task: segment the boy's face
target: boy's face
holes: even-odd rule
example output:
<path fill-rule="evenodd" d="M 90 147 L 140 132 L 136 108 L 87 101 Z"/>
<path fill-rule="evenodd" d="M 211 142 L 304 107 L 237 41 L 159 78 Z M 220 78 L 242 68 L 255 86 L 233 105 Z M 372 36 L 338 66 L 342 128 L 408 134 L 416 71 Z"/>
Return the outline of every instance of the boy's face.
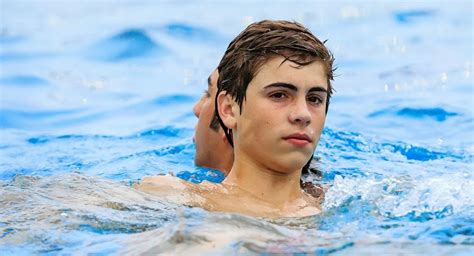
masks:
<path fill-rule="evenodd" d="M 218 168 L 217 164 L 219 161 L 219 151 L 225 146 L 222 137 L 222 131 L 219 127 L 217 131 L 210 128 L 210 124 L 214 114 L 215 106 L 215 97 L 217 90 L 217 85 L 218 73 L 216 69 L 210 76 L 208 80 L 208 88 L 201 98 L 193 108 L 193 111 L 198 120 L 195 130 L 195 135 L 194 139 L 196 148 L 195 163 L 196 165 L 214 168 Z"/>
<path fill-rule="evenodd" d="M 245 158 L 250 158 L 269 169 L 284 172 L 289 172 L 299 170 L 307 163 L 316 147 L 325 122 L 325 110 L 328 86 L 324 66 L 320 60 L 304 66 L 298 66 L 290 61 L 283 62 L 284 58 L 279 56 L 270 59 L 262 66 L 247 88 L 246 97 L 242 105 L 242 112 L 236 116 L 236 125 L 234 131 L 235 154 L 239 154 Z"/>

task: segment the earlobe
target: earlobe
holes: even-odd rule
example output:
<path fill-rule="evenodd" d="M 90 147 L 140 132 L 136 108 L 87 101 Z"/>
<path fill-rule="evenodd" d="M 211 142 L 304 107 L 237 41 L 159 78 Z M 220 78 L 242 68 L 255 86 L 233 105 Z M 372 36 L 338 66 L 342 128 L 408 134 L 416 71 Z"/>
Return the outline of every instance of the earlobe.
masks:
<path fill-rule="evenodd" d="M 219 114 L 220 117 L 226 127 L 230 129 L 235 129 L 236 127 L 236 109 L 235 104 L 236 104 L 232 97 L 224 92 L 226 91 L 221 91 L 217 97 L 218 110 Z"/>

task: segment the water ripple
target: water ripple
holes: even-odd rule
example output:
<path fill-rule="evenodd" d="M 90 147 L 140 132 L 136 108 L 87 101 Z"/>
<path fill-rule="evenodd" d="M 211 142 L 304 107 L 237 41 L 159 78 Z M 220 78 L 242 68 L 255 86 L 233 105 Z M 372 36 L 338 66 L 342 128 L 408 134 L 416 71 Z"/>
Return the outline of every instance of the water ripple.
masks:
<path fill-rule="evenodd" d="M 120 141 L 120 140 L 142 138 L 151 139 L 176 138 L 182 136 L 185 134 L 189 133 L 190 129 L 178 128 L 171 126 L 166 126 L 161 128 L 155 129 L 151 129 L 136 133 L 131 135 L 125 136 L 99 135 L 81 135 L 69 134 L 54 136 L 43 136 L 33 137 L 26 139 L 26 142 L 33 145 L 49 143 L 49 142 L 74 140 L 78 141 L 99 140 L 115 140 Z"/>
<path fill-rule="evenodd" d="M 142 29 L 128 29 L 98 43 L 88 50 L 88 55 L 93 58 L 106 61 L 121 61 L 141 57 L 149 56 L 157 52 L 164 53 L 167 51 L 160 45 L 153 41 L 147 33 Z"/>
<path fill-rule="evenodd" d="M 10 51 L 12 52 L 8 52 L 0 53 L 0 61 L 27 61 L 32 59 L 47 58 L 52 58 L 57 56 L 53 54 L 48 52 L 32 52 L 28 53 L 24 52 L 20 52 Z"/>
<path fill-rule="evenodd" d="M 359 160 L 368 158 L 361 155 L 354 155 L 358 152 L 362 153 L 375 154 L 382 158 L 394 160 L 391 158 L 386 158 L 382 153 L 386 154 L 388 152 L 402 155 L 408 160 L 426 161 L 447 158 L 462 159 L 464 157 L 451 151 L 442 152 L 433 150 L 419 146 L 412 145 L 401 142 L 396 143 L 394 142 L 379 142 L 373 141 L 355 132 L 337 131 L 329 128 L 325 128 L 320 142 L 320 146 L 330 149 L 335 149 L 341 152 L 352 152 L 353 155 L 349 155 L 339 154 L 340 157 L 348 160 L 357 159 Z"/>
<path fill-rule="evenodd" d="M 415 119 L 429 118 L 439 122 L 447 121 L 448 117 L 456 116 L 460 115 L 458 113 L 452 112 L 447 111 L 442 108 L 413 108 L 407 107 L 399 109 L 392 107 L 383 110 L 377 111 L 372 113 L 367 116 L 371 118 L 382 116 L 395 116 L 406 117 L 410 118 Z"/>
<path fill-rule="evenodd" d="M 208 29 L 185 23 L 168 23 L 160 30 L 164 30 L 167 34 L 177 38 L 196 41 L 213 42 L 219 39 L 219 36 L 214 32 Z"/>
<path fill-rule="evenodd" d="M 428 117 L 434 119 L 439 122 L 444 121 L 450 116 L 454 116 L 458 115 L 457 113 L 453 112 L 449 112 L 441 108 L 418 108 L 420 109 L 412 108 L 404 108 L 397 111 L 397 115 L 415 118 L 421 118 Z"/>
<path fill-rule="evenodd" d="M 7 32 L 3 31 L 0 34 L 0 44 L 12 44 L 24 41 L 26 38 L 25 36 L 15 35 L 9 35 Z"/>
<path fill-rule="evenodd" d="M 171 104 L 177 104 L 193 102 L 197 99 L 193 96 L 181 94 L 174 94 L 176 95 L 172 95 L 160 96 L 152 100 L 151 103 L 154 105 L 162 107 L 166 107 Z"/>
<path fill-rule="evenodd" d="M 435 11 L 426 9 L 422 9 L 418 10 L 414 10 L 400 11 L 394 13 L 395 20 L 402 24 L 409 24 L 421 19 L 433 16 L 435 15 Z"/>
<path fill-rule="evenodd" d="M 18 86 L 34 86 L 45 85 L 49 83 L 45 80 L 39 77 L 31 75 L 17 75 L 15 76 L 9 76 L 0 78 L 0 85 L 5 85 L 3 84 Z"/>
<path fill-rule="evenodd" d="M 21 128 L 23 129 L 27 127 L 31 128 L 40 125 L 44 121 L 51 118 L 55 118 L 67 116 L 73 114 L 77 113 L 81 110 L 61 110 L 39 111 L 35 111 L 33 110 L 29 111 L 6 109 L 0 109 L 0 128 Z"/>

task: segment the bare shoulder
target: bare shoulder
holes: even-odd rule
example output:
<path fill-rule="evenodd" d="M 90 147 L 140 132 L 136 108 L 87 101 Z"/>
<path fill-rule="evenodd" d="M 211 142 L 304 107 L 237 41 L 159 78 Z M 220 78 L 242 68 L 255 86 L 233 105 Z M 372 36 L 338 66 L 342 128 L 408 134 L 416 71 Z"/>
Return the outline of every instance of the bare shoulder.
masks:
<path fill-rule="evenodd" d="M 193 204 L 193 202 L 199 200 L 193 195 L 192 191 L 195 185 L 176 177 L 169 175 L 160 175 L 158 176 L 150 176 L 142 178 L 141 182 L 135 185 L 134 184 L 134 188 L 141 191 L 152 195 L 157 196 L 166 201 L 183 204 Z"/>
<path fill-rule="evenodd" d="M 158 175 L 156 176 L 147 176 L 142 178 L 141 182 L 135 185 L 135 189 L 136 188 L 140 190 L 155 189 L 160 187 L 163 188 L 170 187 L 176 189 L 185 189 L 188 187 L 187 182 L 181 179 L 174 176 L 168 175 Z"/>

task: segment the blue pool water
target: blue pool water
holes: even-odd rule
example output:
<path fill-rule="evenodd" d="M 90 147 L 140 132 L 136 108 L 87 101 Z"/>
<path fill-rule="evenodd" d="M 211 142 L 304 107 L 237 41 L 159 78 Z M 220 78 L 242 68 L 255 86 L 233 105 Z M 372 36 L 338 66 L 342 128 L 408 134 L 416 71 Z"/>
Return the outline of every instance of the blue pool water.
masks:
<path fill-rule="evenodd" d="M 439 2 L 372 2 L 360 1 L 331 3 L 278 1 L 250 3 L 204 1 L 199 3 L 187 2 L 122 1 L 118 2 L 1 1 L 0 37 L 0 251 L 4 254 L 84 254 L 89 253 L 114 254 L 167 253 L 171 254 L 306 253 L 346 255 L 387 254 L 472 255 L 474 248 L 474 147 L 473 16 L 473 5 L 471 1 Z M 145 176 L 171 172 L 194 182 L 223 179 L 213 171 L 194 166 L 192 136 L 196 121 L 191 108 L 206 87 L 207 77 L 217 64 L 229 42 L 250 22 L 266 18 L 295 20 L 303 23 L 328 44 L 335 56 L 338 68 L 334 86 L 336 90 L 329 112 L 325 129 L 316 153 L 323 176 L 319 182 L 328 187 L 322 215 L 298 219 L 263 220 L 235 214 L 210 212 L 173 204 L 135 190 L 129 185 Z"/>

